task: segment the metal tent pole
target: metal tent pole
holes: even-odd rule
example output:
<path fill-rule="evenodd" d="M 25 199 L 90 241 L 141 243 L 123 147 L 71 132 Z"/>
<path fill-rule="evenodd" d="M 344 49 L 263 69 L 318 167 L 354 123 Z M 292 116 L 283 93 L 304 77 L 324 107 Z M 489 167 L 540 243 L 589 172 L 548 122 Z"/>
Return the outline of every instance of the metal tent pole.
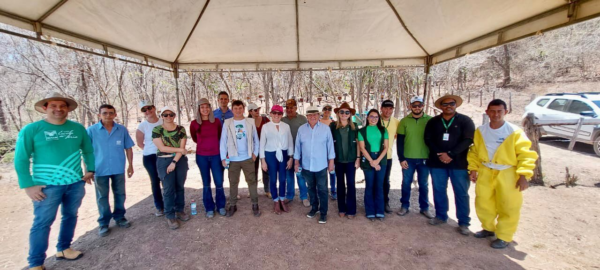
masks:
<path fill-rule="evenodd" d="M 177 110 L 178 124 L 182 125 L 181 124 L 181 110 L 180 103 L 179 90 L 178 79 L 179 75 L 178 68 L 178 64 L 174 64 L 173 67 L 174 79 L 175 77 L 176 93 Z"/>

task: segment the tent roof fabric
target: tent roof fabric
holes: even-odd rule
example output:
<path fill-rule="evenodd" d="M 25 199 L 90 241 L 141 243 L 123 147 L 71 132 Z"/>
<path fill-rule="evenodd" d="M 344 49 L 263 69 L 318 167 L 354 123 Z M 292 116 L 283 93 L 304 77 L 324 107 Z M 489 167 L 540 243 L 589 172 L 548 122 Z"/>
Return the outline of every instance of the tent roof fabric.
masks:
<path fill-rule="evenodd" d="M 57 39 L 68 41 L 60 46 L 81 48 L 67 42 L 83 45 L 97 54 L 140 63 L 170 68 L 176 65 L 181 69 L 256 69 L 339 68 L 357 66 L 399 66 L 435 64 L 531 35 L 600 16 L 600 0 L 567 1 L 563 0 L 443 0 L 425 1 L 403 0 L 183 0 L 160 1 L 156 0 L 0 0 L 0 22 L 34 32 L 31 38 L 39 41 L 57 43 Z M 21 32 L 4 27 L 0 32 L 24 36 Z"/>

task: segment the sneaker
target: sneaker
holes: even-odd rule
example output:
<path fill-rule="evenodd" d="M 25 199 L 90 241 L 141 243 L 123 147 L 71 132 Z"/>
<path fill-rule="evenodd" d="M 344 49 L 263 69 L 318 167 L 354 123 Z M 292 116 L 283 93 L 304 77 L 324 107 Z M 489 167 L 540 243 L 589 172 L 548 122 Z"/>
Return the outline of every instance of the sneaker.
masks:
<path fill-rule="evenodd" d="M 153 214 L 157 217 L 165 216 L 164 215 L 164 210 L 162 209 L 157 209 L 155 213 Z"/>
<path fill-rule="evenodd" d="M 76 260 L 82 257 L 83 257 L 83 253 L 79 251 L 74 250 L 70 248 L 65 250 L 57 252 L 56 257 L 57 260 Z"/>
<path fill-rule="evenodd" d="M 462 226 L 457 227 L 457 231 L 461 234 L 465 236 L 467 236 L 471 233 L 468 227 L 469 226 L 460 225 Z"/>
<path fill-rule="evenodd" d="M 109 227 L 108 225 L 101 225 L 99 228 L 98 234 L 100 237 L 104 237 L 109 235 L 110 232 Z"/>
<path fill-rule="evenodd" d="M 432 218 L 436 217 L 427 210 L 424 210 L 420 211 L 420 213 L 421 214 L 427 218 L 430 219 L 434 219 Z"/>
<path fill-rule="evenodd" d="M 116 223 L 119 227 L 124 228 L 128 228 L 132 225 L 131 224 L 126 218 L 122 218 L 122 219 L 116 221 Z"/>
<path fill-rule="evenodd" d="M 311 219 L 315 217 L 317 213 L 319 213 L 318 209 L 317 211 L 312 210 L 307 214 L 307 218 L 311 218 Z"/>
<path fill-rule="evenodd" d="M 214 211 L 209 211 L 206 213 L 206 217 L 209 218 L 214 218 L 215 214 L 214 215 Z"/>
<path fill-rule="evenodd" d="M 429 223 L 431 225 L 438 225 L 443 224 L 448 222 L 443 220 L 442 220 L 436 217 L 433 219 L 429 220 L 428 224 Z"/>
<path fill-rule="evenodd" d="M 400 211 L 397 212 L 397 215 L 402 216 L 404 216 L 408 214 L 409 212 L 410 211 L 406 208 L 402 207 L 400 210 Z"/>
<path fill-rule="evenodd" d="M 226 216 L 227 212 L 225 208 L 220 208 L 222 209 L 218 209 L 220 210 L 218 211 L 221 216 Z"/>
<path fill-rule="evenodd" d="M 384 207 L 384 212 L 388 214 L 392 213 L 394 211 L 392 211 L 390 206 L 389 203 L 386 203 Z"/>
<path fill-rule="evenodd" d="M 179 228 L 180 225 L 179 224 L 178 220 L 176 218 L 170 219 L 167 218 L 167 223 L 169 227 L 171 230 L 175 230 Z"/>
<path fill-rule="evenodd" d="M 337 193 L 331 193 L 330 196 L 332 200 L 337 200 Z"/>
<path fill-rule="evenodd" d="M 490 245 L 492 248 L 497 249 L 502 249 L 506 248 L 509 244 L 510 243 L 500 239 L 495 239 Z"/>
<path fill-rule="evenodd" d="M 479 238 L 495 237 L 495 233 L 490 231 L 484 230 L 482 230 L 474 234 L 474 237 Z"/>
<path fill-rule="evenodd" d="M 181 220 L 182 221 L 188 221 L 190 218 L 190 216 L 184 212 L 177 212 L 176 215 L 177 219 Z"/>
<path fill-rule="evenodd" d="M 305 200 L 302 200 L 304 206 L 306 207 L 310 207 L 311 205 L 309 200 L 307 199 L 303 199 Z"/>
<path fill-rule="evenodd" d="M 320 224 L 326 224 L 327 220 L 327 218 L 325 214 L 321 214 L 318 222 Z"/>
<path fill-rule="evenodd" d="M 39 266 L 38 266 L 27 268 L 30 270 L 46 270 L 45 266 L 41 265 Z"/>

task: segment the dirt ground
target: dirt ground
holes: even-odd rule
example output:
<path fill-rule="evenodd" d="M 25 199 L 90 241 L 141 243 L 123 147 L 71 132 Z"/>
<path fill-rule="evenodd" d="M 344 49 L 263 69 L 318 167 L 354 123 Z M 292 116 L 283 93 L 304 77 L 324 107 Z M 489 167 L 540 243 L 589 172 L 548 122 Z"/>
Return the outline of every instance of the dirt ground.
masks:
<path fill-rule="evenodd" d="M 600 263 L 600 175 L 596 173 L 600 158 L 595 156 L 591 146 L 577 143 L 574 151 L 567 151 L 568 142 L 558 138 L 546 137 L 541 141 L 542 163 L 546 186 L 532 187 L 525 192 L 520 224 L 513 243 L 506 250 L 495 250 L 489 247 L 489 241 L 460 235 L 455 231 L 456 223 L 451 187 L 449 193 L 451 207 L 449 223 L 438 227 L 428 226 L 425 218 L 418 214 L 418 191 L 413 187 L 410 215 L 402 217 L 392 214 L 383 221 L 370 222 L 365 218 L 363 201 L 364 183 L 357 184 L 358 212 L 355 220 L 337 217 L 337 203 L 330 200 L 328 222 L 324 225 L 318 224 L 316 219 L 307 219 L 305 215 L 308 211 L 297 199 L 292 203 L 291 212 L 279 216 L 270 211 L 273 203 L 264 196 L 260 196 L 261 218 L 253 217 L 245 183 L 241 185 L 243 198 L 238 204 L 238 211 L 232 219 L 218 216 L 210 220 L 205 218 L 201 199 L 202 187 L 199 172 L 193 155 L 189 155 L 190 168 L 186 184 L 186 204 L 196 198 L 200 212 L 176 231 L 169 230 L 164 217 L 155 218 L 149 181 L 142 165 L 140 151 L 135 151 L 135 173 L 133 178 L 127 180 L 127 217 L 132 223 L 132 227 L 123 230 L 111 222 L 111 234 L 103 239 L 97 236 L 97 210 L 93 185 L 86 186 L 87 194 L 80 209 L 73 247 L 84 252 L 86 256 L 75 262 L 56 261 L 54 256 L 58 233 L 60 213 L 52 228 L 46 266 L 51 269 L 358 269 L 599 269 Z M 18 188 L 17 179 L 11 164 L 1 164 L 0 170 L 0 214 L 0 269 L 23 269 L 27 266 L 28 236 L 33 217 L 32 205 L 23 191 Z M 398 161 L 394 160 L 391 180 L 392 190 L 390 195 L 393 209 L 399 210 L 401 171 Z M 572 188 L 561 186 L 553 189 L 548 186 L 564 182 L 565 166 L 579 177 L 579 186 Z M 476 124 L 480 123 L 483 110 L 466 103 L 462 111 L 472 116 Z M 471 231 L 477 231 L 481 228 L 472 204 Z M 521 108 L 528 103 L 530 94 L 514 94 L 524 101 L 512 105 Z M 518 122 L 523 111 L 515 110 L 508 120 Z M 363 179 L 363 172 L 358 170 L 357 179 Z M 469 190 L 473 204 L 474 187 Z M 259 194 L 264 194 L 259 182 Z"/>

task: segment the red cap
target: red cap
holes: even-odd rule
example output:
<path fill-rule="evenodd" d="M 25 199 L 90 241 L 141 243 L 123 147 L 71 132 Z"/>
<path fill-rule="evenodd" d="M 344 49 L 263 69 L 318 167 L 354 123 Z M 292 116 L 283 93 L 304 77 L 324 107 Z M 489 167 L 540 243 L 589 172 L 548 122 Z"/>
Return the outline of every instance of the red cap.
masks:
<path fill-rule="evenodd" d="M 273 105 L 271 109 L 271 112 L 278 112 L 283 113 L 283 107 L 279 105 Z"/>

